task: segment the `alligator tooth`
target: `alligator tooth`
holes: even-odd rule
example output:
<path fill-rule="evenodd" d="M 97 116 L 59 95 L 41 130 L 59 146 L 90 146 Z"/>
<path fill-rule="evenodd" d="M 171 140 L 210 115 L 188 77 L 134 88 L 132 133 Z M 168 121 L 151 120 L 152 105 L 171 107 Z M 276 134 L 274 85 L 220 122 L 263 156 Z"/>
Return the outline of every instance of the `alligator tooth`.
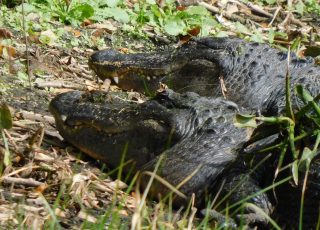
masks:
<path fill-rule="evenodd" d="M 62 121 L 63 122 L 65 122 L 67 118 L 67 116 L 65 115 L 61 115 L 60 118 Z"/>
<path fill-rule="evenodd" d="M 119 77 L 113 77 L 113 81 L 117 84 L 119 83 Z"/>

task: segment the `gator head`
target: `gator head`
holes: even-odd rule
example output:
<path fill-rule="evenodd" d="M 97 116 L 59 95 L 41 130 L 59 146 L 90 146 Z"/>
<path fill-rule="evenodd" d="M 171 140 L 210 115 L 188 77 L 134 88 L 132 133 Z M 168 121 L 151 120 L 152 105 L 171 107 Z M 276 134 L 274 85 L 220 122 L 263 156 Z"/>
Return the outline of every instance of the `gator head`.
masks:
<path fill-rule="evenodd" d="M 203 125 L 207 122 L 214 123 L 213 117 L 219 119 L 224 123 L 226 119 L 223 113 L 215 113 L 222 110 L 217 103 L 218 98 L 212 101 L 203 99 L 196 94 L 190 93 L 183 95 L 177 94 L 170 90 L 167 90 L 157 95 L 156 99 L 140 104 L 130 101 L 122 95 L 126 94 L 98 92 L 86 93 L 78 91 L 67 92 L 59 95 L 51 101 L 49 108 L 55 118 L 58 130 L 65 139 L 94 158 L 99 159 L 106 162 L 113 167 L 117 167 L 119 163 L 121 154 L 125 151 L 124 146 L 128 143 L 127 155 L 127 159 L 136 161 L 138 168 L 149 161 L 182 138 L 188 137 L 200 129 L 204 129 Z M 228 102 L 231 108 L 238 108 L 232 102 Z M 199 100 L 204 100 L 207 104 L 199 103 Z M 222 100 L 220 103 L 227 103 Z"/>
<path fill-rule="evenodd" d="M 246 130 L 234 126 L 233 119 L 239 108 L 232 102 L 221 99 L 216 99 L 201 97 L 194 93 L 179 94 L 167 89 L 153 99 L 140 104 L 134 103 L 119 97 L 118 94 L 101 92 L 85 93 L 77 91 L 65 93 L 57 96 L 50 104 L 50 109 L 56 120 L 57 129 L 65 139 L 92 157 L 103 161 L 114 168 L 120 164 L 123 153 L 125 153 L 125 161 L 135 162 L 136 170 L 153 170 L 160 154 L 165 158 L 157 173 L 174 186 L 179 184 L 187 177 L 191 175 L 191 179 L 181 187 L 181 191 L 189 197 L 194 193 L 202 198 L 208 186 L 213 186 L 220 174 L 237 158 L 239 151 L 248 139 Z M 155 194 L 168 192 L 164 187 L 153 190 Z M 124 171 L 128 172 L 129 168 L 125 166 Z"/>
<path fill-rule="evenodd" d="M 162 115 L 165 119 L 169 115 L 165 108 L 156 103 L 146 103 L 142 105 L 132 102 L 121 95 L 115 94 L 111 95 L 100 92 L 87 93 L 78 91 L 74 91 L 58 95 L 50 104 L 49 109 L 54 116 L 56 121 L 57 128 L 62 136 L 68 141 L 92 157 L 103 161 L 112 167 L 119 166 L 122 154 L 126 154 L 129 161 L 133 159 L 139 168 L 166 148 L 172 127 L 170 123 L 162 119 L 158 118 Z M 127 149 L 124 147 L 128 145 Z"/>

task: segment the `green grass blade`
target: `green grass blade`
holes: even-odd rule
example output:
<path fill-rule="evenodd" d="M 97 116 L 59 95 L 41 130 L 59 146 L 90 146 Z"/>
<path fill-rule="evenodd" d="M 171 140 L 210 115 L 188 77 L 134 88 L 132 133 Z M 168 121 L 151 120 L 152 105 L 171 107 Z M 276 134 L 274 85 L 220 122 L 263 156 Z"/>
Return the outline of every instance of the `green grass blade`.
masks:
<path fill-rule="evenodd" d="M 286 89 L 285 87 L 286 93 L 285 95 L 286 99 L 286 112 L 287 116 L 293 120 L 294 121 L 295 119 L 292 107 L 291 94 L 290 76 L 289 70 L 290 58 L 290 48 L 289 46 L 287 57 L 287 67 L 286 72 L 285 83 Z"/>

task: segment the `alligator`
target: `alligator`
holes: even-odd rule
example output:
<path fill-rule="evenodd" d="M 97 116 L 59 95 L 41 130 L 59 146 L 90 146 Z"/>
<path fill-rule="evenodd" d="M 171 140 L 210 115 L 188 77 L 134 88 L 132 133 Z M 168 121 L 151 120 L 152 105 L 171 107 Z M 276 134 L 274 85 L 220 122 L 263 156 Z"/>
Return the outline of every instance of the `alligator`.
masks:
<path fill-rule="evenodd" d="M 153 171 L 160 157 L 164 158 L 156 173 L 173 186 L 178 186 L 187 176 L 194 175 L 179 188 L 181 195 L 174 198 L 175 207 L 186 206 L 186 202 L 194 193 L 196 198 L 195 206 L 201 206 L 206 193 L 217 188 L 222 179 L 231 178 L 225 182 L 223 194 L 227 194 L 242 178 L 248 171 L 241 170 L 244 166 L 240 162 L 236 168 L 234 164 L 243 146 L 249 139 L 250 134 L 247 130 L 233 125 L 233 118 L 236 113 L 245 111 L 234 103 L 223 99 L 201 97 L 195 93 L 178 94 L 169 89 L 160 93 L 153 99 L 141 104 L 127 100 L 124 96 L 117 93 L 74 91 L 58 95 L 50 104 L 50 110 L 56 120 L 57 128 L 62 136 L 69 142 L 92 157 L 107 163 L 110 167 L 115 168 L 119 166 L 124 148 L 128 144 L 124 159 L 134 164 L 124 164 L 123 170 L 126 174 L 130 172 L 134 175 L 138 170 L 145 171 Z M 229 200 L 239 201 L 253 194 L 258 193 L 261 189 L 257 181 L 250 178 L 242 183 L 236 194 L 232 194 Z M 270 214 L 272 209 L 271 204 L 266 194 L 264 193 L 252 198 L 252 202 L 259 206 L 265 213 Z M 170 188 L 155 182 L 148 195 L 156 197 L 160 194 L 164 196 L 170 192 Z M 259 216 L 253 218 L 254 213 L 250 213 L 250 218 L 257 222 L 267 222 Z M 145 175 L 140 183 L 145 187 L 148 179 Z M 224 171 L 228 172 L 220 179 Z M 227 169 L 233 164 L 232 170 Z"/>
<path fill-rule="evenodd" d="M 250 137 L 246 130 L 234 126 L 233 118 L 237 112 L 246 113 L 253 112 L 265 115 L 276 115 L 283 114 L 286 108 L 285 93 L 285 77 L 290 74 L 293 110 L 298 110 L 304 103 L 294 95 L 294 84 L 301 84 L 314 96 L 320 93 L 318 76 L 320 68 L 315 66 L 312 58 L 300 59 L 293 55 L 288 58 L 287 54 L 263 44 L 249 43 L 239 39 L 229 38 L 200 38 L 192 41 L 169 52 L 165 51 L 152 53 L 122 54 L 114 50 L 99 51 L 92 55 L 88 63 L 101 79 L 112 78 L 121 88 L 149 92 L 155 91 L 158 82 L 164 82 L 177 91 L 195 91 L 201 95 L 189 92 L 180 94 L 168 89 L 158 94 L 153 98 L 141 104 L 130 102 L 111 93 L 85 93 L 76 91 L 58 95 L 50 104 L 50 109 L 56 120 L 57 129 L 65 139 L 89 155 L 106 163 L 112 167 L 117 167 L 121 161 L 126 144 L 126 159 L 134 163 L 134 167 L 124 167 L 124 172 L 151 171 L 157 168 L 157 174 L 174 186 L 178 186 L 179 191 L 174 199 L 174 204 L 178 206 L 185 205 L 185 200 L 195 194 L 197 206 L 201 206 L 202 198 L 209 194 L 229 194 L 228 202 L 236 203 L 243 199 L 256 205 L 268 215 L 273 212 L 275 202 L 268 193 L 261 192 L 261 186 L 271 185 L 266 176 L 276 161 L 270 159 L 258 173 L 248 174 L 250 170 L 242 153 Z M 319 164 L 317 158 L 311 166 L 313 172 L 309 177 L 307 193 L 304 228 L 315 227 L 319 214 Z M 301 186 L 293 188 L 287 184 L 280 187 L 279 197 L 286 197 L 276 207 L 284 217 L 279 221 L 295 227 L 298 221 Z M 248 223 L 265 224 L 269 221 L 255 209 L 246 208 L 242 216 Z M 149 193 L 155 196 L 168 194 L 171 190 L 161 183 L 155 182 Z M 145 178 L 147 174 L 142 174 L 142 187 L 146 186 Z M 294 195 L 290 200 L 284 195 L 289 193 Z M 217 98 L 223 95 L 226 99 Z M 239 188 L 239 181 L 243 182 Z"/>
<path fill-rule="evenodd" d="M 190 42 L 172 51 L 160 51 L 152 53 L 123 54 L 109 49 L 96 52 L 89 58 L 89 65 L 101 79 L 111 78 L 115 80 L 121 88 L 129 90 L 133 89 L 142 92 L 155 90 L 160 82 L 165 83 L 172 89 L 178 92 L 190 91 L 198 93 L 203 96 L 221 96 L 222 91 L 224 97 L 254 112 L 258 111 L 265 115 L 281 114 L 285 108 L 285 79 L 288 69 L 292 86 L 298 84 L 302 85 L 313 95 L 318 95 L 320 91 L 319 67 L 315 66 L 313 58 L 300 59 L 292 54 L 288 63 L 288 55 L 280 50 L 272 48 L 268 45 L 250 42 L 235 38 L 210 38 L 201 38 Z M 301 107 L 301 101 L 293 97 L 293 108 Z"/>

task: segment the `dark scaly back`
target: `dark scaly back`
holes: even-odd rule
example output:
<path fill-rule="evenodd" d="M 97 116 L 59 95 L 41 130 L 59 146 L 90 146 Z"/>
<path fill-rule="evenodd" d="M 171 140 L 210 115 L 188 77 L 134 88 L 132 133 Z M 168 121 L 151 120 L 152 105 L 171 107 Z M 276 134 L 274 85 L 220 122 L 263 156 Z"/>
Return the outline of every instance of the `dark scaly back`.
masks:
<path fill-rule="evenodd" d="M 256 111 L 260 111 L 264 114 L 271 115 L 282 113 L 285 108 L 285 78 L 287 70 L 287 54 L 277 49 L 272 48 L 266 44 L 252 43 L 238 39 L 218 38 L 204 38 L 197 41 L 198 43 L 207 47 L 207 58 L 216 63 L 220 66 L 224 83 L 227 90 L 227 98 L 245 107 Z M 298 59 L 293 53 L 290 58 L 289 70 L 291 82 L 291 91 L 293 95 L 293 84 L 301 84 L 306 88 L 315 96 L 320 93 L 320 68 L 314 65 L 313 59 L 309 58 L 305 59 Z M 292 99 L 294 109 L 299 107 L 301 103 L 294 95 Z"/>

